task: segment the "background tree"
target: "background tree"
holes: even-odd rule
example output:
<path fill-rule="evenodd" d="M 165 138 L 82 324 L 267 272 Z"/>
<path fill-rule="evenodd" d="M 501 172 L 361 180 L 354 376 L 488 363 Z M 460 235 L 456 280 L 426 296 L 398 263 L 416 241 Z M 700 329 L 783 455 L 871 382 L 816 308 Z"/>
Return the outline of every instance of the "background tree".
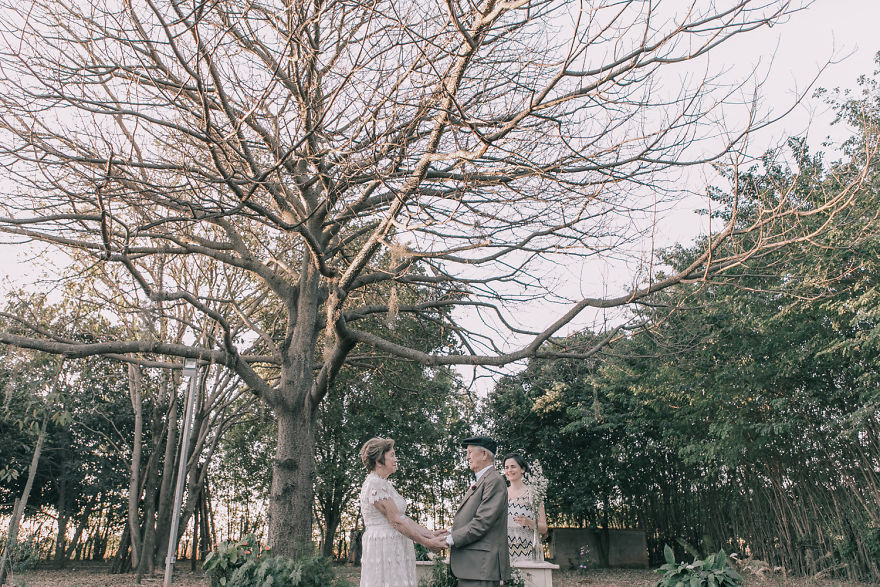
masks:
<path fill-rule="evenodd" d="M 499 431 L 510 431 L 535 454 L 559 452 L 557 437 L 578 448 L 576 458 L 601 475 L 599 480 L 581 472 L 588 511 L 573 522 L 595 526 L 602 518 L 619 527 L 645 527 L 653 559 L 659 562 L 663 544 L 679 545 L 681 539 L 705 551 L 739 551 L 803 575 L 822 573 L 853 581 L 877 581 L 880 539 L 876 531 L 880 444 L 878 434 L 877 359 L 876 267 L 879 239 L 877 169 L 874 162 L 854 204 L 817 243 L 819 248 L 798 246 L 767 253 L 730 270 L 725 280 L 676 285 L 657 296 L 639 313 L 645 326 L 608 346 L 591 364 L 532 360 L 525 371 L 502 381 L 489 399 L 499 417 Z M 788 193 L 806 212 L 817 205 L 817 194 L 839 189 L 839 182 L 864 163 L 862 146 L 877 134 L 877 83 L 867 78 L 862 80 L 863 95 L 833 97 L 832 103 L 855 130 L 839 162 L 827 163 L 807 150 L 803 140 L 790 140 L 790 165 L 782 163 L 778 153 L 737 174 L 739 222 L 745 225 L 780 194 Z M 566 469 L 553 472 L 551 515 L 569 512 L 575 505 L 565 490 L 572 474 Z M 672 267 L 686 265 L 703 249 L 698 245 L 666 251 Z M 715 212 L 729 220 L 734 198 L 730 192 L 714 191 Z M 615 463 L 602 471 L 603 458 Z"/>
<path fill-rule="evenodd" d="M 110 352 L 119 358 L 196 357 L 231 370 L 273 411 L 277 424 L 270 504 L 270 544 L 287 555 L 310 537 L 316 412 L 353 350 L 375 349 L 434 367 L 455 364 L 498 366 L 544 353 L 588 356 L 596 349 L 556 349 L 541 346 L 588 309 L 626 306 L 681 281 L 711 277 L 761 250 L 809 240 L 828 223 L 799 224 L 803 209 L 785 197 L 767 206 L 747 225 L 723 226 L 689 264 L 656 280 L 649 252 L 655 211 L 690 196 L 679 188 L 682 168 L 738 157 L 745 137 L 766 121 L 749 103 L 741 127 L 723 119 L 742 88 L 680 69 L 736 35 L 779 22 L 798 6 L 787 0 L 692 3 L 686 7 L 598 0 L 584 4 L 538 0 L 428 3 L 240 2 L 223 0 L 207 4 L 160 2 L 3 4 L 0 19 L 4 42 L 0 56 L 0 163 L 13 187 L 2 205 L 1 230 L 12 237 L 39 240 L 126 272 L 163 316 L 182 321 L 181 307 L 198 314 L 202 330 L 192 344 L 133 333 L 88 344 L 21 327 L 0 333 L 0 342 L 76 357 Z M 369 316 L 390 313 L 438 324 L 458 338 L 464 352 L 431 352 L 409 347 L 393 330 L 381 337 L 358 326 Z M 595 295 L 570 290 L 556 271 L 611 258 L 644 267 L 623 291 Z M 809 212 L 828 221 L 853 197 L 847 183 Z M 539 298 L 560 304 L 535 328 L 521 304 Z M 258 319 L 267 299 L 280 308 L 271 331 Z M 215 267 L 197 289 L 184 278 L 207 265 Z M 744 234 L 760 234 L 740 247 L 719 245 Z M 685 74 L 664 87 L 664 72 Z"/>

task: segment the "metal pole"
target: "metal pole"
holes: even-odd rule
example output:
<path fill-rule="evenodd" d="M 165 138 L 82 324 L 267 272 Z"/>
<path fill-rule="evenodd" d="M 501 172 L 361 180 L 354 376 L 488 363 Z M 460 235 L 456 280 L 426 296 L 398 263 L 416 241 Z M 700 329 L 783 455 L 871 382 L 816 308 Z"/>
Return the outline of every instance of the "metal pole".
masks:
<path fill-rule="evenodd" d="M 186 474 L 186 463 L 194 402 L 198 371 L 196 359 L 186 359 L 184 367 L 184 375 L 189 376 L 189 381 L 185 414 L 175 492 L 175 496 L 168 542 L 164 580 L 164 587 L 169 587 L 172 583 L 173 569 L 177 544 L 177 534 Z"/>

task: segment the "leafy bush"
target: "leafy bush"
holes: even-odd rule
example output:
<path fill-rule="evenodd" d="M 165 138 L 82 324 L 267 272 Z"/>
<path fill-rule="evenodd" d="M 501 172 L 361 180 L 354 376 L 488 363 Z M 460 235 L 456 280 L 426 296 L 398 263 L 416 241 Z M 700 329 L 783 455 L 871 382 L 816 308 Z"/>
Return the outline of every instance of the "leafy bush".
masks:
<path fill-rule="evenodd" d="M 705 587 L 737 587 L 743 584 L 744 578 L 727 564 L 727 555 L 722 550 L 703 559 L 695 558 L 692 563 L 676 563 L 672 549 L 667 544 L 664 549 L 665 564 L 656 571 L 664 576 L 657 582 L 657 587 Z"/>
<path fill-rule="evenodd" d="M 336 577 L 329 559 L 316 555 L 294 560 L 284 557 L 272 555 L 268 547 L 262 547 L 252 534 L 237 542 L 224 542 L 208 555 L 203 564 L 203 568 L 211 579 L 212 587 L 268 587 L 272 586 L 295 587 L 342 587 L 348 584 L 342 579 Z"/>
<path fill-rule="evenodd" d="M 342 578 L 335 578 L 335 573 L 330 559 L 319 555 L 315 555 L 298 561 L 301 567 L 301 576 L 300 583 L 291 585 L 298 585 L 298 587 L 326 587 L 330 586 L 339 587 L 343 586 L 347 584 Z"/>
<path fill-rule="evenodd" d="M 268 556 L 248 559 L 245 563 L 234 571 L 226 584 L 231 587 L 244 587 L 297 586 L 301 584 L 302 574 L 302 566 L 292 559 L 276 556 Z"/>
<path fill-rule="evenodd" d="M 228 541 L 221 543 L 207 555 L 203 563 L 203 569 L 211 580 L 212 587 L 229 585 L 229 580 L 236 570 L 250 560 L 258 558 L 262 552 L 268 551 L 268 548 L 262 548 L 259 542 L 253 534 L 249 534 L 239 541 Z"/>

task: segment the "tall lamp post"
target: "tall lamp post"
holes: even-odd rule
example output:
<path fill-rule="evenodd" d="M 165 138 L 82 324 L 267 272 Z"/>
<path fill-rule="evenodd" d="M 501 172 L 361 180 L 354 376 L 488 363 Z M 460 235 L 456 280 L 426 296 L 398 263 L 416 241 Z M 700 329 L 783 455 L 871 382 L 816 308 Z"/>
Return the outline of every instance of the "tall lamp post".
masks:
<path fill-rule="evenodd" d="M 189 378 L 187 389 L 186 404 L 175 492 L 175 496 L 168 542 L 164 580 L 164 587 L 169 587 L 172 583 L 173 569 L 177 544 L 177 536 L 186 472 L 186 461 L 190 436 L 191 423 L 193 414 L 196 387 L 198 380 L 198 361 L 194 358 L 186 358 L 184 362 L 183 375 Z"/>

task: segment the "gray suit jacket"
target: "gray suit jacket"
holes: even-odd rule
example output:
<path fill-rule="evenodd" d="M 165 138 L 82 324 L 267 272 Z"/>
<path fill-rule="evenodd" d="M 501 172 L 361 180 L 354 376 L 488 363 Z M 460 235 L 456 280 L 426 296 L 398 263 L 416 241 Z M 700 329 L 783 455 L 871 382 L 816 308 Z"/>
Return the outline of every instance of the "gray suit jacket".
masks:
<path fill-rule="evenodd" d="M 507 534 L 507 487 L 503 478 L 496 468 L 492 466 L 476 483 L 475 487 L 467 492 L 455 516 L 451 532 L 453 543 L 450 553 L 450 568 L 456 578 L 467 580 L 498 581 L 510 578 L 510 567 Z"/>

